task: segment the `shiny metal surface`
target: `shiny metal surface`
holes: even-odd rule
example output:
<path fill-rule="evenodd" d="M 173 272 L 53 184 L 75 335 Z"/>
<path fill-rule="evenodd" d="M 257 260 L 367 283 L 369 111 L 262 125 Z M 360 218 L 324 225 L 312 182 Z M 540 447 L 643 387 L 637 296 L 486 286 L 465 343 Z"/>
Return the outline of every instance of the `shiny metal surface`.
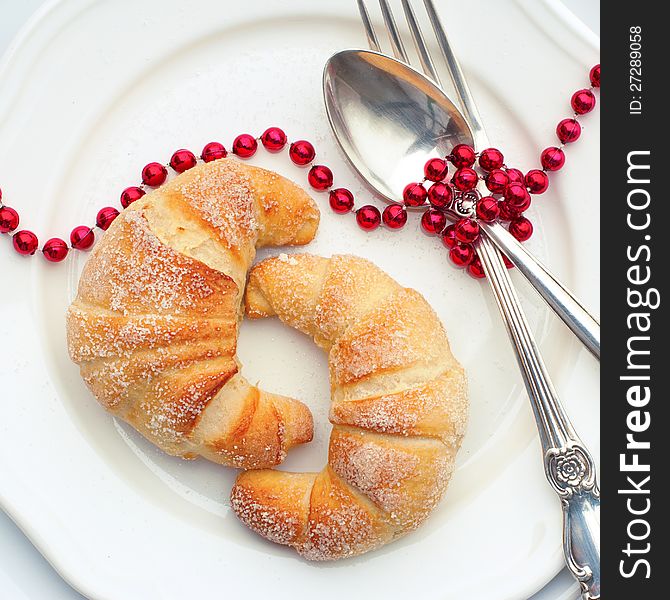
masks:
<path fill-rule="evenodd" d="M 416 178 L 426 159 L 440 153 L 441 141 L 452 147 L 456 140 L 470 135 L 470 128 L 446 96 L 440 98 L 436 86 L 417 72 L 394 60 L 377 53 L 353 50 L 336 54 L 328 61 L 324 74 L 324 94 L 331 125 L 347 157 L 364 179 L 381 194 L 390 199 L 400 199 L 403 185 Z M 524 384 L 530 399 L 543 451 L 546 477 L 559 496 L 563 507 L 564 529 L 563 542 L 566 564 L 579 583 L 584 600 L 600 599 L 600 550 L 599 543 L 600 497 L 594 461 L 576 433 L 556 394 L 499 250 L 492 242 L 498 232 L 492 226 L 476 241 L 476 248 L 514 348 Z M 459 65 L 452 51 L 430 0 L 424 2 L 452 77 L 465 106 L 472 98 Z M 486 136 L 473 101 L 466 113 L 472 121 L 479 148 Z M 473 202 L 465 194 L 455 199 L 450 207 L 452 216 L 473 210 Z M 527 261 L 529 257 L 516 249 L 515 258 Z M 369 18 L 363 18 L 366 29 L 372 27 Z M 413 37 L 420 33 L 410 22 Z M 454 129 L 466 125 L 460 134 Z"/>
<path fill-rule="evenodd" d="M 406 184 L 419 178 L 428 157 L 446 156 L 457 143 L 467 143 L 480 148 L 489 146 L 484 130 L 478 129 L 478 145 L 466 119 L 454 104 L 435 83 L 406 64 L 378 52 L 365 50 L 344 50 L 333 55 L 325 65 L 323 81 L 326 109 L 333 130 L 339 143 L 354 169 L 381 195 L 389 201 L 398 201 Z M 600 324 L 572 293 L 542 264 L 516 241 L 506 229 L 499 225 L 485 228 L 485 232 L 519 269 L 556 313 L 596 358 L 600 357 Z M 369 39 L 377 39 L 368 17 L 366 30 Z M 422 35 L 417 26 L 410 28 L 414 35 Z M 456 89 L 468 89 L 465 83 Z M 471 112 L 478 119 L 477 111 Z"/>

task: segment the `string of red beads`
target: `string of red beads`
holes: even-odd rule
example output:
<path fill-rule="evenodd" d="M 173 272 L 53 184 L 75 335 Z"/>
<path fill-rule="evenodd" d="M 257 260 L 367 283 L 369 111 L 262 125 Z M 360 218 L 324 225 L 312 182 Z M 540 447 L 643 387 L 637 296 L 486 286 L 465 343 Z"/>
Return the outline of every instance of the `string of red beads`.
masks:
<path fill-rule="evenodd" d="M 574 115 L 557 123 L 556 133 L 561 145 L 545 148 L 540 155 L 541 169 L 533 169 L 524 174 L 517 169 L 506 167 L 502 152 L 492 147 L 477 153 L 473 147 L 462 144 L 453 148 L 449 157 L 429 159 L 425 165 L 423 181 L 410 183 L 404 189 L 402 201 L 387 205 L 381 213 L 374 205 L 366 205 L 354 210 L 355 198 L 351 191 L 343 187 L 333 188 L 334 178 L 331 168 L 314 162 L 316 154 L 314 146 L 306 140 L 298 140 L 289 144 L 285 132 L 277 127 L 270 127 L 258 138 L 246 133 L 237 136 L 232 143 L 232 152 L 241 159 L 248 159 L 255 155 L 260 143 L 269 152 L 278 153 L 288 145 L 288 156 L 296 166 L 309 167 L 307 178 L 311 187 L 317 191 L 329 191 L 329 204 L 336 214 L 355 213 L 356 222 L 364 231 L 371 231 L 383 224 L 390 230 L 399 230 L 406 225 L 408 217 L 406 207 L 431 206 L 421 216 L 421 227 L 429 235 L 439 235 L 449 250 L 449 257 L 456 266 L 465 267 L 473 277 L 484 277 L 483 267 L 472 245 L 479 235 L 478 220 L 489 222 L 500 220 L 507 222 L 509 231 L 520 241 L 528 240 L 533 232 L 532 223 L 522 214 L 532 205 L 530 196 L 545 193 L 549 184 L 548 172 L 561 169 L 565 163 L 564 146 L 580 138 L 582 127 L 577 118 L 592 111 L 596 104 L 594 89 L 600 88 L 600 65 L 595 65 L 589 73 L 591 88 L 576 91 L 570 100 Z M 146 189 L 159 187 L 167 180 L 169 167 L 178 175 L 197 165 L 198 158 L 191 150 L 179 149 L 173 153 L 167 166 L 157 162 L 150 162 L 141 170 L 141 185 L 128 187 L 121 192 L 120 203 L 124 209 L 145 195 Z M 82 225 L 74 228 L 69 236 L 70 246 L 61 238 L 51 238 L 44 245 L 42 251 L 47 261 L 56 262 L 64 261 L 70 249 L 89 250 L 95 242 L 94 227 L 106 232 L 120 211 L 108 205 L 97 212 L 95 227 Z M 17 230 L 20 220 L 17 210 L 3 204 L 0 188 L 0 233 L 11 233 L 14 248 L 21 255 L 33 255 L 39 247 L 37 236 L 30 230 Z M 491 195 L 480 197 L 471 216 L 448 226 L 445 210 L 451 203 L 455 191 L 465 193 L 475 189 L 482 178 Z M 209 142 L 203 149 L 199 158 L 205 163 L 224 158 L 229 154 L 220 142 Z M 449 162 L 456 169 L 448 182 Z M 505 257 L 506 265 L 512 266 L 511 262 Z M 480 177 L 477 167 L 484 172 Z"/>

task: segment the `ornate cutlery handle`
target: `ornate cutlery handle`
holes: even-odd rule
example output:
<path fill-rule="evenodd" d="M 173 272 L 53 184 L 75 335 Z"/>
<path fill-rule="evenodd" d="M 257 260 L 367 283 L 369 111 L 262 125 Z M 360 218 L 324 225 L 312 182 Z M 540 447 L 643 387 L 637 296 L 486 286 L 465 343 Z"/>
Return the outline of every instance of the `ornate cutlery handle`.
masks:
<path fill-rule="evenodd" d="M 583 600 L 596 600 L 600 598 L 600 550 L 599 541 L 600 495 L 597 482 L 595 464 L 590 454 L 577 435 L 564 410 L 553 387 L 500 253 L 487 236 L 481 236 L 476 244 L 478 253 L 514 347 L 526 389 L 530 398 L 545 459 L 545 475 L 561 499 L 564 520 L 563 533 L 563 545 L 567 565 L 580 584 Z"/>

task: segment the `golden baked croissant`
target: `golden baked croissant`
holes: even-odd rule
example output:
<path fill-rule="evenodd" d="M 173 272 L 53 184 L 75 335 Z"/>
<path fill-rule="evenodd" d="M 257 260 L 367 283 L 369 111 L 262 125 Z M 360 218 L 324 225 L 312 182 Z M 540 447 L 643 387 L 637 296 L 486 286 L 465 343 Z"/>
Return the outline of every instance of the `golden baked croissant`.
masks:
<path fill-rule="evenodd" d="M 245 165 L 231 158 L 197 166 L 132 204 L 117 217 L 88 260 L 81 275 L 77 296 L 67 312 L 67 332 L 69 352 L 90 390 L 107 410 L 134 426 L 143 435 L 170 454 L 191 458 L 200 455 L 218 463 L 245 468 L 269 467 L 281 462 L 289 448 L 312 439 L 312 417 L 306 406 L 295 400 L 261 391 L 242 378 L 236 356 L 237 335 L 247 274 L 257 246 L 306 244 L 314 238 L 320 215 L 311 197 L 294 183 L 269 171 Z"/>
<path fill-rule="evenodd" d="M 250 471 L 239 475 L 231 494 L 232 507 L 242 521 L 269 540 L 294 547 L 305 558 L 315 560 L 339 559 L 369 551 L 416 528 L 438 503 L 447 486 L 467 420 L 466 382 L 463 370 L 451 353 L 447 337 L 437 316 L 419 292 L 404 288 L 368 261 L 350 256 L 335 256 L 330 259 L 301 254 L 269 259 L 252 268 L 246 294 L 246 313 L 253 318 L 273 316 L 313 337 L 316 343 L 328 353 L 332 402 L 330 420 L 333 425 L 327 466 L 319 473 L 293 473 L 271 470 Z"/>

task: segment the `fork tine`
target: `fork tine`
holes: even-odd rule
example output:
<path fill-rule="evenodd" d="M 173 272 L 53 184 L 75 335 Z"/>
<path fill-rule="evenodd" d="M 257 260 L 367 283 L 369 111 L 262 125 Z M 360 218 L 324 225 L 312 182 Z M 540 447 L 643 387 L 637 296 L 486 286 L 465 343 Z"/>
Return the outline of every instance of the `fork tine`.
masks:
<path fill-rule="evenodd" d="M 484 147 L 488 144 L 481 117 L 459 62 L 451 47 L 432 0 L 423 0 L 430 21 L 442 54 L 447 64 L 449 73 L 464 111 L 466 119 L 472 128 L 476 146 Z"/>
<path fill-rule="evenodd" d="M 381 47 L 378 40 L 371 22 L 365 5 L 364 0 L 357 0 L 358 8 L 365 30 L 366 35 L 368 40 L 368 44 L 371 49 L 376 51 L 381 52 Z"/>
<path fill-rule="evenodd" d="M 412 37 L 424 72 L 440 86 L 442 85 L 425 42 L 414 12 L 411 5 L 408 0 L 402 0 L 402 4 Z"/>
<path fill-rule="evenodd" d="M 383 18 L 388 32 L 394 55 L 398 59 L 409 65 L 408 57 L 398 31 L 397 27 L 387 0 L 379 0 Z"/>

